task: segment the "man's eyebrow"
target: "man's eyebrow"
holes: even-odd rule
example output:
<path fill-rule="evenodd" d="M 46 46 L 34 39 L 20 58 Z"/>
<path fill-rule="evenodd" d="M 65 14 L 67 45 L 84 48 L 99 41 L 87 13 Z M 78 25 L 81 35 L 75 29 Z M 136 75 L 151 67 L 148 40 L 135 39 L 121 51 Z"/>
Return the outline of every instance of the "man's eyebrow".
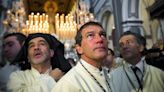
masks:
<path fill-rule="evenodd" d="M 9 41 L 3 44 L 8 44 L 13 43 L 13 41 Z"/>
<path fill-rule="evenodd" d="M 47 44 L 48 42 L 45 40 L 39 40 L 39 42 L 43 42 Z"/>
<path fill-rule="evenodd" d="M 87 31 L 86 33 L 91 33 L 95 31 L 93 30 L 89 30 L 91 31 Z"/>
<path fill-rule="evenodd" d="M 2 46 L 6 46 L 7 45 L 15 43 L 13 41 L 9 41 L 7 42 L 2 44 Z"/>
<path fill-rule="evenodd" d="M 29 46 L 35 42 L 29 42 L 28 45 Z"/>

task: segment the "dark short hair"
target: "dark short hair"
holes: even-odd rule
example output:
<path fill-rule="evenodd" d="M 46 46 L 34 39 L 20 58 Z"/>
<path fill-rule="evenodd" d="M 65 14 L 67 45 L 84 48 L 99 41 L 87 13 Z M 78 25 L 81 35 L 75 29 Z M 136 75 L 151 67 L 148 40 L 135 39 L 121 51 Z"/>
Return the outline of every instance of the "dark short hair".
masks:
<path fill-rule="evenodd" d="M 119 40 L 124 36 L 129 35 L 133 35 L 135 38 L 138 44 L 143 45 L 145 48 L 146 46 L 146 40 L 141 34 L 132 32 L 131 31 L 128 31 L 124 32 L 121 36 Z"/>
<path fill-rule="evenodd" d="M 83 29 L 91 25 L 93 25 L 101 27 L 103 29 L 102 25 L 100 23 L 92 21 L 90 21 L 81 26 L 79 30 L 78 30 L 76 35 L 75 38 L 76 44 L 82 45 L 81 44 L 82 38 L 82 34 L 81 34 Z"/>
<path fill-rule="evenodd" d="M 21 45 L 22 45 L 26 38 L 26 36 L 24 34 L 20 33 L 8 33 L 4 35 L 3 39 L 5 39 L 12 36 L 15 36 Z"/>

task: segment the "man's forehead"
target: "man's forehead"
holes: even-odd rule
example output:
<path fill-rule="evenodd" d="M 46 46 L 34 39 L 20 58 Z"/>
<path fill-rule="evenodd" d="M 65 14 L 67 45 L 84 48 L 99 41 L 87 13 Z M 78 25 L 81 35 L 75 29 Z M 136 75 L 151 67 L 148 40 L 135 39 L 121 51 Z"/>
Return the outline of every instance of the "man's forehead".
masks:
<path fill-rule="evenodd" d="M 10 36 L 4 39 L 5 41 L 8 40 L 14 40 L 18 37 L 14 36 Z"/>
<path fill-rule="evenodd" d="M 17 41 L 16 37 L 14 36 L 10 36 L 12 37 L 7 37 L 5 40 L 4 38 L 4 42 L 3 40 L 4 44 Z"/>
<path fill-rule="evenodd" d="M 88 25 L 88 26 L 84 28 L 82 32 L 85 33 L 92 32 L 96 32 L 97 30 L 97 32 L 101 31 L 99 32 L 104 31 L 100 26 L 96 25 Z"/>
<path fill-rule="evenodd" d="M 46 38 L 40 37 L 36 37 L 32 39 L 27 43 L 35 42 L 42 41 L 48 42 L 44 39 Z"/>
<path fill-rule="evenodd" d="M 92 28 L 90 29 L 94 28 L 98 28 L 102 29 L 100 26 L 96 25 L 89 25 L 84 28 L 85 29 Z"/>
<path fill-rule="evenodd" d="M 135 40 L 135 36 L 131 35 L 125 35 L 121 37 L 119 41 L 119 42 L 123 42 L 129 40 Z"/>

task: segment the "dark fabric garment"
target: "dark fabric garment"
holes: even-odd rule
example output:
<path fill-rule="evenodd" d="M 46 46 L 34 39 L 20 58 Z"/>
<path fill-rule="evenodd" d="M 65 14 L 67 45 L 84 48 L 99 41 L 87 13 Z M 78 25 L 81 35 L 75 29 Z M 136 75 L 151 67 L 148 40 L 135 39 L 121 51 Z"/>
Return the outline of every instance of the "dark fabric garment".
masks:
<path fill-rule="evenodd" d="M 29 34 L 29 35 L 25 41 L 25 42 L 21 50 L 14 61 L 14 63 L 18 63 L 19 61 L 22 70 L 30 69 L 31 68 L 30 63 L 29 63 L 27 58 L 28 50 L 28 45 L 29 41 L 37 37 L 43 37 L 49 44 L 50 48 L 54 50 L 54 55 L 51 59 L 52 69 L 57 68 L 61 69 L 64 72 L 66 72 L 70 70 L 71 69 L 71 65 L 67 62 L 64 56 L 64 45 L 53 36 L 49 34 L 37 33 L 33 33 L 35 34 Z"/>
<path fill-rule="evenodd" d="M 141 77 L 140 79 L 137 73 L 137 71 L 140 71 L 139 68 L 134 66 L 135 67 L 131 67 L 136 77 L 137 81 L 139 85 L 139 87 L 142 91 L 143 90 L 143 86 L 141 81 Z"/>
<path fill-rule="evenodd" d="M 148 57 L 145 58 L 147 64 L 154 66 L 164 71 L 164 54 L 163 56 L 153 57 L 146 58 Z"/>
<path fill-rule="evenodd" d="M 154 49 L 149 49 L 147 55 L 145 57 L 146 63 L 148 64 L 156 67 L 163 70 L 164 72 L 164 54 L 162 54 L 162 52 L 164 49 L 163 47 L 163 50 L 161 50 L 158 48 L 152 48 Z M 152 56 L 152 54 L 155 54 L 155 56 Z M 158 54 L 159 54 L 159 55 L 158 56 Z"/>

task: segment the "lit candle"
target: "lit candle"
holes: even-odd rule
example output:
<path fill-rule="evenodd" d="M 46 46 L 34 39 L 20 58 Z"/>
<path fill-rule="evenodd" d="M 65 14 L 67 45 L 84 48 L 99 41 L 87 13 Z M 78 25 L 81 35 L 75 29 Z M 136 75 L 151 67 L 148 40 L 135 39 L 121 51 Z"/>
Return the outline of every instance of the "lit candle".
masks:
<path fill-rule="evenodd" d="M 44 22 L 46 18 L 45 17 L 45 13 L 42 14 L 43 18 L 42 18 Z"/>

